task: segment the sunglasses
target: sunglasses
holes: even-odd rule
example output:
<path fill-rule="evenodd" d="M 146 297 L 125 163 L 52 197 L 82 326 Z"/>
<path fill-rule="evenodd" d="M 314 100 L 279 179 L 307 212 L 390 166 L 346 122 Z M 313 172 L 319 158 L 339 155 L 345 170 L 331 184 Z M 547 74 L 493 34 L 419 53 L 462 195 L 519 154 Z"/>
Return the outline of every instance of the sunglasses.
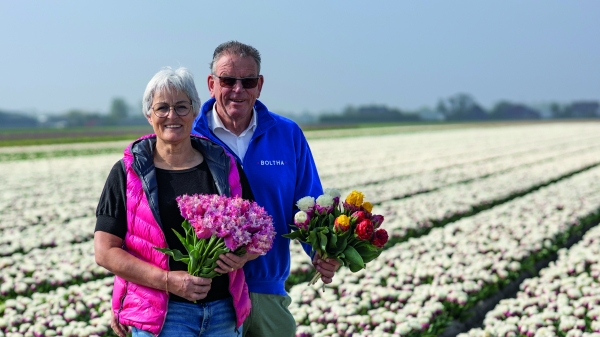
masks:
<path fill-rule="evenodd" d="M 260 77 L 250 77 L 238 78 L 234 77 L 222 76 L 212 75 L 214 76 L 218 78 L 219 78 L 219 82 L 221 87 L 230 88 L 234 87 L 238 80 L 240 80 L 244 89 L 248 89 L 255 88 L 258 84 Z"/>

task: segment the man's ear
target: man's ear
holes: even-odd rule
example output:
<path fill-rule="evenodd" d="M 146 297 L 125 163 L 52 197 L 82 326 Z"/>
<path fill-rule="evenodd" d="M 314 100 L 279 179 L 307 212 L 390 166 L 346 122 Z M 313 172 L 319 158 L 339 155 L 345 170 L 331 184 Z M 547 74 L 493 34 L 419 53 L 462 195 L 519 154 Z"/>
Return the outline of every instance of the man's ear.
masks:
<path fill-rule="evenodd" d="M 209 74 L 207 79 L 207 83 L 208 89 L 212 98 L 216 97 L 215 96 L 214 89 L 215 83 L 214 76 L 213 78 L 212 74 Z"/>

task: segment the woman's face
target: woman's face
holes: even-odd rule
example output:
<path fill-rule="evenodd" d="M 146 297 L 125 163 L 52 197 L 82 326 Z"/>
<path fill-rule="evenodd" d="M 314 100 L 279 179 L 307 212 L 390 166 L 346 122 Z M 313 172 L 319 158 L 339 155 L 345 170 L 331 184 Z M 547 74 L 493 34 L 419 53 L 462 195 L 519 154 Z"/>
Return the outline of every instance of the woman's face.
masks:
<path fill-rule="evenodd" d="M 196 107 L 191 107 L 187 115 L 183 116 L 179 116 L 175 110 L 191 106 L 191 101 L 186 93 L 172 89 L 170 92 L 165 90 L 155 93 L 153 97 L 150 114 L 147 118 L 150 124 L 151 124 L 158 139 L 167 144 L 178 144 L 189 139 L 195 117 L 193 111 Z M 160 110 L 167 113 L 165 117 L 158 117 L 157 114 L 161 115 Z"/>

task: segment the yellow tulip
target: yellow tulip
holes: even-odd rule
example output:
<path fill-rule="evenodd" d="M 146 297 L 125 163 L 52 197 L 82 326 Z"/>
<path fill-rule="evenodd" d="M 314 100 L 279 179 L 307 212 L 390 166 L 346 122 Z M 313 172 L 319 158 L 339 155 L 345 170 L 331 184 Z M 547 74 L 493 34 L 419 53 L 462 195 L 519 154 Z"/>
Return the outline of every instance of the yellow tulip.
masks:
<path fill-rule="evenodd" d="M 353 190 L 347 197 L 345 201 L 347 203 L 355 206 L 360 207 L 363 203 L 364 194 L 361 192 L 354 190 Z"/>

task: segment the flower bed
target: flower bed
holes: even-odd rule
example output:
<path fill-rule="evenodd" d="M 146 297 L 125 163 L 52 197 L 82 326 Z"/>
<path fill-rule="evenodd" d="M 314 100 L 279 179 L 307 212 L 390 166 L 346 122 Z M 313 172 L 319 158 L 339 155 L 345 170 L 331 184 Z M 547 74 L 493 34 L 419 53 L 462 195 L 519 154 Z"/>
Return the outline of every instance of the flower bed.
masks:
<path fill-rule="evenodd" d="M 19 297 L 7 300 L 0 308 L 1 315 L 0 320 L 0 337 L 23 336 L 104 336 L 113 335 L 109 325 L 111 312 L 110 312 L 113 277 L 101 279 L 51 291 L 47 293 L 37 293 L 29 297 Z"/>
<path fill-rule="evenodd" d="M 379 194 L 381 202 L 373 211 L 386 210 L 385 228 L 396 233 L 395 242 L 364 270 L 354 274 L 340 271 L 331 285 L 321 292 L 319 283 L 313 288 L 301 283 L 291 288 L 294 315 L 299 323 L 298 336 L 421 336 L 442 334 L 445 325 L 460 318 L 482 299 L 486 299 L 527 271 L 536 262 L 547 258 L 563 245 L 567 237 L 598 217 L 598 168 L 576 173 L 594 164 L 598 154 L 599 125 L 594 122 L 555 125 L 510 127 L 349 138 L 311 140 L 311 146 L 326 186 L 340 186 L 344 183 L 354 184 L 361 174 L 382 185 L 365 186 L 366 195 Z M 112 279 L 107 272 L 95 265 L 91 254 L 95 207 L 108 172 L 120 154 L 0 162 L 3 172 L 19 173 L 0 176 L 3 192 L 0 197 L 0 287 L 11 282 L 13 286 L 4 286 L 5 295 L 0 295 L 0 337 L 42 334 L 112 336 L 108 323 Z M 312 276 L 312 266 L 304 251 L 292 251 L 292 277 L 298 276 L 296 283 Z M 369 154 L 369 159 L 348 157 L 348 148 Z M 560 182 L 542 188 L 556 179 Z M 386 185 L 388 193 L 379 189 Z M 76 152 L 86 153 L 83 147 Z M 81 306 L 93 308 L 86 311 Z"/>
<path fill-rule="evenodd" d="M 317 291 L 301 284 L 293 287 L 290 293 L 293 299 L 291 309 L 299 324 L 298 335 L 308 336 L 327 329 L 329 324 L 345 327 L 345 333 L 336 332 L 341 336 L 360 336 L 395 333 L 400 336 L 439 334 L 447 323 L 459 317 L 480 300 L 487 298 L 519 275 L 521 271 L 528 269 L 535 261 L 543 258 L 560 247 L 569 235 L 586 223 L 600 219 L 600 167 L 575 176 L 474 216 L 432 231 L 426 236 L 399 244 L 387 250 L 365 270 L 353 275 L 340 270 L 325 297 L 319 298 Z"/>
<path fill-rule="evenodd" d="M 451 186 L 429 193 L 417 195 L 410 198 L 394 201 L 386 202 L 378 206 L 383 208 L 386 221 L 385 227 L 390 235 L 391 244 L 400 242 L 426 234 L 434 227 L 441 227 L 446 224 L 464 217 L 471 216 L 480 211 L 505 202 L 555 181 L 562 179 L 596 164 L 600 161 L 600 153 L 592 152 L 574 155 L 567 160 L 553 160 L 536 165 L 513 170 L 500 175 L 474 181 L 470 183 Z M 293 244 L 292 249 L 291 275 L 288 281 L 288 287 L 298 283 L 306 281 L 307 277 L 305 273 L 311 269 L 311 262 L 302 252 L 301 245 Z"/>
<path fill-rule="evenodd" d="M 563 249 L 558 252 L 559 257 L 555 263 L 540 271 L 540 276 L 525 280 L 521 285 L 521 290 L 515 298 L 502 300 L 497 306 L 486 315 L 483 328 L 473 329 L 467 333 L 460 334 L 461 337 L 494 336 L 584 336 L 588 337 L 600 336 L 600 306 L 600 227 L 596 227 L 587 232 L 581 241 L 568 250 Z"/>

